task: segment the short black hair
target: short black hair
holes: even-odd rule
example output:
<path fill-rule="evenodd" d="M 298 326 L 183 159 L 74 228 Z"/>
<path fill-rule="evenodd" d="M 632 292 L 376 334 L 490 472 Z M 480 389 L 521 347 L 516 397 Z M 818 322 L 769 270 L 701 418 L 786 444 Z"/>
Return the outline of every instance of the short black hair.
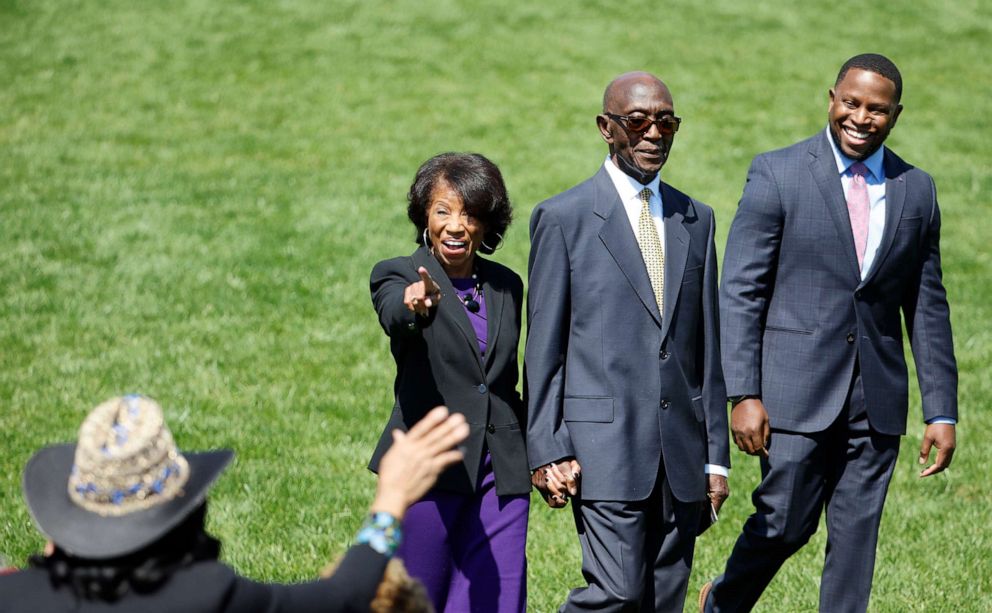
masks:
<path fill-rule="evenodd" d="M 96 560 L 77 557 L 63 549 L 55 542 L 52 555 L 34 555 L 28 560 L 31 567 L 45 569 L 54 588 L 59 589 L 64 585 L 79 599 L 94 601 L 115 602 L 130 591 L 140 594 L 153 592 L 160 588 L 174 573 L 199 561 L 219 559 L 220 542 L 205 532 L 206 501 L 204 501 L 179 524 L 157 540 L 135 552 L 114 558 Z"/>
<path fill-rule="evenodd" d="M 482 253 L 491 254 L 499 244 L 512 221 L 512 208 L 502 176 L 497 166 L 483 155 L 476 153 L 447 152 L 432 157 L 420 166 L 408 194 L 408 217 L 418 230 L 414 241 L 423 246 L 423 233 L 427 225 L 427 214 L 433 192 L 439 183 L 445 182 L 460 196 L 466 211 L 480 222 L 485 230 L 483 244 L 479 249 Z"/>
<path fill-rule="evenodd" d="M 880 75 L 888 79 L 894 83 L 896 88 L 896 100 L 897 104 L 901 100 L 902 88 L 902 80 L 900 72 L 894 63 L 886 57 L 879 54 L 867 53 L 857 55 L 847 60 L 841 68 L 835 82 L 835 88 L 843 79 L 849 70 L 854 69 L 858 69 L 870 71 Z"/>

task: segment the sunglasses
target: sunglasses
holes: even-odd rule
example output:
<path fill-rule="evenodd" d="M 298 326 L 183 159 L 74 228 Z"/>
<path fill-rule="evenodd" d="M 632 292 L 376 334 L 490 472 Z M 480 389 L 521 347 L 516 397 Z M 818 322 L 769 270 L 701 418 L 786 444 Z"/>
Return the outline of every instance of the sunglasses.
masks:
<path fill-rule="evenodd" d="M 605 115 L 617 121 L 631 132 L 639 134 L 647 132 L 653 124 L 657 126 L 661 134 L 666 135 L 670 135 L 675 134 L 678 130 L 681 122 L 681 118 L 674 115 L 665 115 L 657 119 L 653 119 L 643 116 L 618 115 L 611 113 L 605 113 Z"/>

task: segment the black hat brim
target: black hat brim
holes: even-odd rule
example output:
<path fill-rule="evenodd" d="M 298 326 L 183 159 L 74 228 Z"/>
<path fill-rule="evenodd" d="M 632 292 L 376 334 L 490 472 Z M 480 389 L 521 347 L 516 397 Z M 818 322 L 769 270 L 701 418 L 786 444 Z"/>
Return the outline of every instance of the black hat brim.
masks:
<path fill-rule="evenodd" d="M 40 531 L 63 550 L 77 557 L 92 559 L 107 559 L 131 554 L 156 541 L 176 526 L 204 501 L 206 493 L 234 456 L 231 450 L 219 450 L 195 453 L 184 453 L 190 472 L 189 479 L 175 498 L 149 508 L 119 516 L 103 516 L 80 507 L 71 500 L 68 493 L 68 481 L 75 454 L 76 444 L 63 444 L 44 448 L 36 453 L 26 465 L 23 480 L 23 490 L 29 510 Z"/>

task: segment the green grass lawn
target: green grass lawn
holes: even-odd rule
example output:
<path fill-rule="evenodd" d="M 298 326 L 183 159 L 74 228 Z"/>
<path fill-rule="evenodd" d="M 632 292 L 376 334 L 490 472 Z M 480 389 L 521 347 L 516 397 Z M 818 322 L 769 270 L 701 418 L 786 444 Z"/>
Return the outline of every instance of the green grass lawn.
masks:
<path fill-rule="evenodd" d="M 375 261 L 413 250 L 413 231 L 405 217 L 405 192 L 420 161 L 442 150 L 477 150 L 497 161 L 507 179 L 517 218 L 497 259 L 524 274 L 528 248 L 526 222 L 534 204 L 592 175 L 606 153 L 593 122 L 604 85 L 618 73 L 640 67 L 666 79 L 684 121 L 664 177 L 717 209 L 722 247 L 751 156 L 807 137 L 826 123 L 827 92 L 842 61 L 859 51 L 890 55 L 903 71 L 905 110 L 888 143 L 903 157 L 934 174 L 943 206 L 943 255 L 961 375 L 959 450 L 948 473 L 920 482 L 915 458 L 921 432 L 918 391 L 912 384 L 910 422 L 883 519 L 872 611 L 992 611 L 992 501 L 986 481 L 992 459 L 990 289 L 992 162 L 989 95 L 992 6 L 987 0 L 915 3 L 694 1 L 609 3 L 381 2 L 40 2 L 0 1 L 0 550 L 18 564 L 42 545 L 20 496 L 20 471 L 32 451 L 45 444 L 72 439 L 88 409 L 110 396 L 138 390 L 159 400 L 182 448 L 232 447 L 238 459 L 212 493 L 210 523 L 233 567 L 257 579 L 307 579 L 348 546 L 371 498 L 375 480 L 363 468 L 391 405 L 392 362 L 368 298 L 368 274 Z M 578 548 L 569 514 L 534 505 L 530 518 L 529 587 L 531 611 L 550 612 L 580 580 Z M 747 513 L 758 464 L 735 452 L 730 498 L 721 520 L 698 544 L 688 610 L 701 583 L 719 572 Z M 821 529 L 808 546 L 785 565 L 757 608 L 762 611 L 815 610 L 825 539 Z"/>

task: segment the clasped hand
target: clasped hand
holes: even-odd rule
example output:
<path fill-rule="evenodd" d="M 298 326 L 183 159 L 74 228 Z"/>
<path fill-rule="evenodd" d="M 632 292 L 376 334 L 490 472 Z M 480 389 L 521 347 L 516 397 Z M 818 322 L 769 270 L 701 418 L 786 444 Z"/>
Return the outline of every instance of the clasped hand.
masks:
<path fill-rule="evenodd" d="M 552 508 L 560 508 L 566 505 L 569 496 L 578 496 L 581 473 L 581 467 L 577 460 L 570 458 L 547 464 L 536 469 L 532 474 L 532 484 L 539 491 L 546 502 Z"/>

